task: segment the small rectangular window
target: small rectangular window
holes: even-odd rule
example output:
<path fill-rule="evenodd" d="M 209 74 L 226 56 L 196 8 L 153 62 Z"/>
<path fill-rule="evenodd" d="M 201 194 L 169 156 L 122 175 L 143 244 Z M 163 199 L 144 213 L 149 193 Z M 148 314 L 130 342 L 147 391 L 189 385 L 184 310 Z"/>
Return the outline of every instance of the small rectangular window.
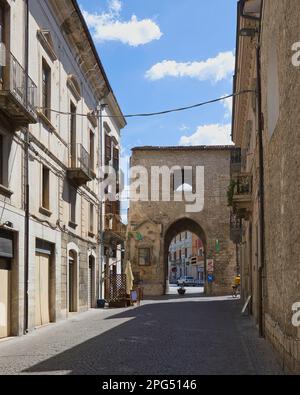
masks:
<path fill-rule="evenodd" d="M 112 140 L 111 136 L 109 136 L 106 132 L 105 137 L 105 165 L 109 165 L 110 160 L 111 162 L 112 154 Z"/>
<path fill-rule="evenodd" d="M 49 186 L 50 180 L 50 172 L 48 168 L 44 166 L 43 165 L 42 174 L 42 207 L 48 210 L 49 210 L 50 206 Z"/>
<path fill-rule="evenodd" d="M 76 189 L 72 187 L 70 187 L 70 222 L 74 225 L 76 225 L 76 204 L 77 196 Z"/>
<path fill-rule="evenodd" d="M 70 104 L 70 114 L 71 112 L 70 119 L 70 146 L 71 144 L 70 151 L 71 167 L 75 168 L 77 165 L 77 155 L 76 136 L 76 127 L 77 129 L 76 120 L 76 107 L 71 101 Z"/>
<path fill-rule="evenodd" d="M 93 170 L 94 170 L 95 164 L 95 137 L 94 133 L 90 130 L 90 169 Z"/>
<path fill-rule="evenodd" d="M 42 102 L 43 112 L 46 117 L 50 120 L 51 118 L 51 110 L 50 112 L 51 104 L 51 70 L 49 66 L 43 58 L 42 67 Z"/>
<path fill-rule="evenodd" d="M 138 254 L 138 262 L 140 266 L 149 266 L 150 264 L 150 249 L 148 248 L 140 248 Z"/>
<path fill-rule="evenodd" d="M 89 229 L 90 233 L 94 233 L 94 206 L 91 202 L 90 204 L 89 221 Z"/>

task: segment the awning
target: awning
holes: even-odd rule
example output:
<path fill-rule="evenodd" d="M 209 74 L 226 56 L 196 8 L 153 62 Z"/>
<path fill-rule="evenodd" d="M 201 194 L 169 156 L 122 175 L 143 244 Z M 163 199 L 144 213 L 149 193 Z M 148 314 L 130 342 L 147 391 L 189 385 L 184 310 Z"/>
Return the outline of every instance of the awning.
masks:
<path fill-rule="evenodd" d="M 127 292 L 128 296 L 133 288 L 134 277 L 132 271 L 132 269 L 130 261 L 127 261 L 127 262 L 124 274 L 126 275 L 126 294 Z"/>
<path fill-rule="evenodd" d="M 1 229 L 0 230 L 0 257 L 5 258 L 13 258 L 14 256 L 14 248 L 13 235 L 11 232 Z"/>

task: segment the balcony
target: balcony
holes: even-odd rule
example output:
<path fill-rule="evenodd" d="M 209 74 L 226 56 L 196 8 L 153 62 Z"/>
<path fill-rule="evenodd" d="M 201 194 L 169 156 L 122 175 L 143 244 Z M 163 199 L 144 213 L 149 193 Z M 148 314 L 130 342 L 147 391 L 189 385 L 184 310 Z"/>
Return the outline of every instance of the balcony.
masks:
<path fill-rule="evenodd" d="M 252 209 L 252 176 L 249 174 L 242 174 L 234 178 L 234 184 L 232 201 L 234 210 L 238 214 L 240 218 L 248 219 L 251 213 Z"/>
<path fill-rule="evenodd" d="M 17 130 L 21 128 L 37 122 L 36 110 L 37 98 L 37 87 L 13 55 L 9 54 L 7 66 L 1 68 L 3 75 L 3 82 L 0 86 L 0 109 L 7 117 L 14 130 Z"/>
<path fill-rule="evenodd" d="M 126 237 L 127 226 L 121 222 L 121 219 L 119 215 L 110 214 L 106 214 L 105 221 L 105 237 L 106 241 L 110 241 L 115 238 L 115 241 L 124 241 Z"/>
<path fill-rule="evenodd" d="M 69 163 L 67 173 L 69 180 L 78 187 L 84 185 L 88 182 L 92 181 L 96 176 L 91 167 L 91 161 L 89 153 L 85 149 L 82 144 L 71 144 L 70 147 Z"/>

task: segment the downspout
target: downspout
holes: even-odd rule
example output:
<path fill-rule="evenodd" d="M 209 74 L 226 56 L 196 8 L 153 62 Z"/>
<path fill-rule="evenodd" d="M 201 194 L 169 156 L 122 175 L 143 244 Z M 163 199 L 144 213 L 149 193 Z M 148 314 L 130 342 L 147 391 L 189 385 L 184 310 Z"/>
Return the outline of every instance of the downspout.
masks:
<path fill-rule="evenodd" d="M 259 205 L 260 231 L 260 266 L 258 272 L 258 300 L 259 322 L 259 335 L 264 338 L 265 335 L 264 330 L 263 307 L 264 303 L 263 286 L 263 279 L 265 264 L 265 215 L 264 192 L 264 159 L 263 136 L 263 131 L 264 127 L 263 123 L 262 102 L 261 57 L 261 31 L 262 23 L 263 1 L 262 0 L 259 24 L 260 24 L 259 28 L 258 45 L 256 50 L 257 70 L 257 95 L 258 129 L 259 157 L 259 199 L 260 207 Z"/>
<path fill-rule="evenodd" d="M 28 333 L 29 298 L 28 294 L 29 290 L 29 225 L 29 158 L 29 129 L 28 127 L 24 129 L 25 142 L 24 147 L 25 153 L 24 151 L 25 168 L 24 173 L 25 195 L 24 210 L 25 208 L 25 218 L 24 247 L 24 334 Z M 29 45 L 29 0 L 25 0 L 25 10 L 24 14 L 25 30 L 25 36 L 24 56 L 25 62 L 25 105 L 27 108 L 28 102 L 28 80 L 29 58 L 29 53 L 28 49 Z"/>
<path fill-rule="evenodd" d="M 98 174 L 98 185 L 99 193 L 98 191 L 99 205 L 99 214 L 98 218 L 99 236 L 99 246 L 100 244 L 99 253 L 99 282 L 98 293 L 99 299 L 102 299 L 103 291 L 103 284 L 102 280 L 103 266 L 104 243 L 103 220 L 103 201 L 101 185 L 102 174 L 103 160 L 103 117 L 102 115 L 103 109 L 107 106 L 99 102 L 98 112 L 99 120 L 99 137 L 98 141 L 99 147 L 99 154 L 98 161 L 99 165 Z"/>
<path fill-rule="evenodd" d="M 100 101 L 99 106 L 98 114 L 99 118 L 99 126 L 98 149 L 98 188 L 99 210 L 98 218 L 99 238 L 99 272 L 98 295 L 98 299 L 102 299 L 102 279 L 103 257 L 103 227 L 102 210 L 103 212 L 102 200 L 101 185 L 100 187 L 101 179 L 102 157 L 102 106 Z"/>

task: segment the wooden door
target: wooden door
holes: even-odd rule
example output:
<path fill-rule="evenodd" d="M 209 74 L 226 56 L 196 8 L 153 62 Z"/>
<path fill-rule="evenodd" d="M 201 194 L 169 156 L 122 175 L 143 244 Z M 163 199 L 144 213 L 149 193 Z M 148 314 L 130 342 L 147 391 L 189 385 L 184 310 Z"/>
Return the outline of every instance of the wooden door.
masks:
<path fill-rule="evenodd" d="M 94 260 L 90 259 L 89 264 L 89 269 L 88 288 L 88 304 L 89 308 L 93 308 L 94 306 L 94 297 L 93 293 L 94 289 L 94 268 L 93 261 Z"/>
<path fill-rule="evenodd" d="M 74 279 L 75 273 L 74 262 L 71 258 L 69 261 L 69 312 L 74 312 L 75 310 L 74 300 L 75 294 L 75 286 Z"/>
<path fill-rule="evenodd" d="M 40 326 L 48 324 L 50 321 L 49 304 L 50 300 L 49 295 L 49 279 L 50 259 L 50 255 L 38 254 L 36 256 L 35 279 L 35 325 Z"/>
<path fill-rule="evenodd" d="M 4 259 L 0 258 L 0 338 L 4 338 L 10 336 L 10 316 L 11 294 L 11 261 L 8 259 Z"/>

